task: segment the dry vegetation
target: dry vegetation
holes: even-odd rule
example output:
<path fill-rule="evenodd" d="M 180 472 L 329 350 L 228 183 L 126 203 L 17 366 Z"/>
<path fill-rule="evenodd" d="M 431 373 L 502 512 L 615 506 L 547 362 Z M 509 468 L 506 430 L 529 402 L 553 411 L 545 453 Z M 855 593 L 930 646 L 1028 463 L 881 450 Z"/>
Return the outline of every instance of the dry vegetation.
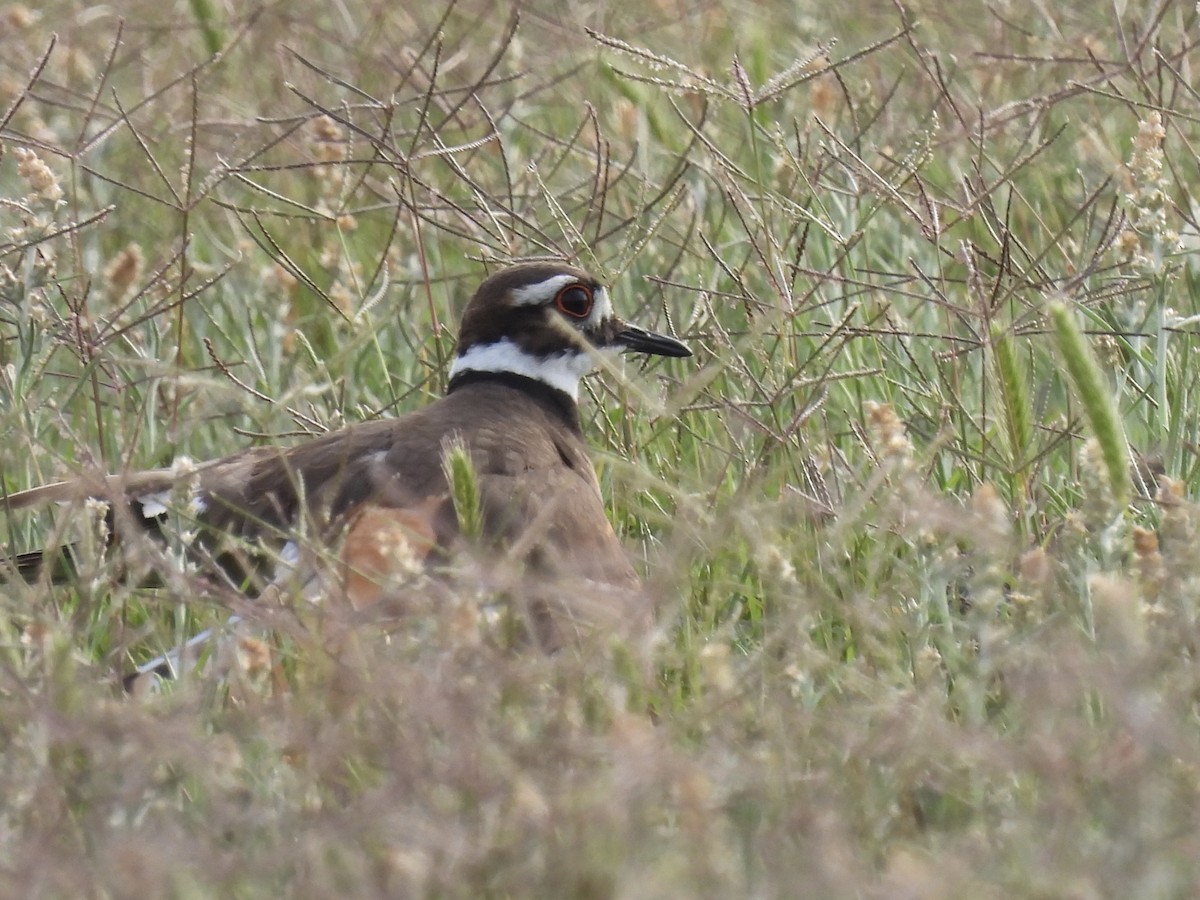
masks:
<path fill-rule="evenodd" d="M 194 676 L 149 699 L 125 698 L 119 680 L 133 665 L 224 616 L 228 599 L 204 594 L 184 569 L 154 592 L 115 585 L 91 509 L 3 517 L 9 553 L 68 535 L 93 547 L 72 587 L 6 585 L 0 612 L 0 891 L 4 896 L 829 897 L 1188 897 L 1200 893 L 1200 671 L 1196 658 L 1200 610 L 1197 319 L 1198 16 L 1191 3 L 676 3 L 524 4 L 518 13 L 478 0 L 448 4 L 130 2 L 109 7 L 49 1 L 0 9 L 0 464 L 5 493 L 78 471 L 165 465 L 415 407 L 439 393 L 459 305 L 484 270 L 514 256 L 567 256 L 607 275 L 624 311 L 687 337 L 697 358 L 594 381 L 583 409 L 615 523 L 644 562 L 662 613 L 654 646 L 541 656 L 513 651 L 478 615 L 479 586 L 416 585 L 408 616 L 365 616 L 348 640 L 328 641 L 330 612 L 297 601 L 241 611 L 269 627 L 285 665 L 264 679 L 248 656 L 227 682 Z"/>

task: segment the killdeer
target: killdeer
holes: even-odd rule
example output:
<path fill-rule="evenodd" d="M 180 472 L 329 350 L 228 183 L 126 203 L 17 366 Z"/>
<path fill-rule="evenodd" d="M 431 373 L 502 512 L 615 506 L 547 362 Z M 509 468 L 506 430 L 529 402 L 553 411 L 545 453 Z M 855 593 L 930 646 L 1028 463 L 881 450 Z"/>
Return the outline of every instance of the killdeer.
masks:
<path fill-rule="evenodd" d="M 109 524 L 113 534 L 158 530 L 184 480 L 192 484 L 186 515 L 194 516 L 198 546 L 251 595 L 263 586 L 244 565 L 249 548 L 272 547 L 277 561 L 296 562 L 296 531 L 302 523 L 321 540 L 342 572 L 341 588 L 354 606 L 373 602 L 388 585 L 391 566 L 424 563 L 450 555 L 461 536 L 443 460 L 452 445 L 464 449 L 477 477 L 484 543 L 514 556 L 542 584 L 573 583 L 564 596 L 578 596 L 580 584 L 597 585 L 623 605 L 638 604 L 639 580 L 607 517 L 579 421 L 577 402 L 580 379 L 594 368 L 599 353 L 626 351 L 670 357 L 690 357 L 689 347 L 672 337 L 643 330 L 615 316 L 605 285 L 583 270 L 563 263 L 526 263 L 504 269 L 483 281 L 464 311 L 446 396 L 402 417 L 359 423 L 288 448 L 256 447 L 195 466 L 191 471 L 163 470 L 62 481 L 0 499 L 10 510 L 52 502 L 104 501 L 109 504 Z M 25 553 L 0 565 L 0 579 L 16 573 L 28 582 L 54 562 L 54 574 L 61 574 L 63 557 L 50 552 Z"/>

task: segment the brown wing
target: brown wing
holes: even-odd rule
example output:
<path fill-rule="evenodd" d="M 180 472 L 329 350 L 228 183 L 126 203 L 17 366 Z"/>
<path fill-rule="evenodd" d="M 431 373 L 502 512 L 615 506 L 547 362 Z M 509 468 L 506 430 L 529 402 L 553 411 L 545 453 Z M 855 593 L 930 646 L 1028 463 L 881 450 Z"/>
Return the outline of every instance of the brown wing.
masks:
<path fill-rule="evenodd" d="M 423 409 L 400 418 L 356 425 L 287 449 L 258 447 L 197 467 L 199 520 L 214 547 L 227 535 L 254 540 L 290 539 L 300 516 L 308 516 L 314 533 L 331 541 L 358 522 L 369 522 L 378 536 L 379 510 L 396 511 L 395 521 L 417 531 L 424 547 L 449 547 L 458 533 L 442 465 L 443 453 L 452 440 L 462 441 L 479 477 L 486 538 L 508 558 L 528 566 L 544 582 L 564 579 L 610 585 L 628 593 L 636 590 L 638 579 L 607 518 L 590 459 L 576 426 L 557 408 L 511 386 L 483 382 L 465 387 Z M 147 497 L 169 489 L 183 477 L 177 471 L 161 470 L 100 479 L 65 482 L 10 497 L 10 506 L 102 496 L 108 499 Z M 244 570 L 247 547 L 237 549 L 231 570 Z M 363 559 L 378 556 L 368 549 Z"/>
<path fill-rule="evenodd" d="M 302 511 L 326 521 L 333 512 L 331 499 L 343 487 L 359 479 L 372 458 L 403 437 L 407 418 L 358 424 L 320 437 L 291 448 L 261 447 L 244 451 L 205 468 L 200 478 L 200 495 L 204 504 L 203 521 L 209 528 L 248 537 L 263 533 L 286 533 L 294 527 Z"/>
<path fill-rule="evenodd" d="M 465 387 L 417 416 L 415 430 L 423 439 L 397 440 L 372 466 L 372 495 L 396 506 L 408 506 L 413 499 L 448 493 L 440 460 L 449 441 L 461 440 L 469 454 L 480 485 L 487 541 L 515 558 L 532 561 L 540 570 L 612 583 L 636 583 L 636 576 L 606 516 L 594 471 L 581 435 L 553 411 L 525 392 L 498 384 L 482 383 Z M 426 427 L 436 408 L 438 428 Z"/>
<path fill-rule="evenodd" d="M 180 473 L 173 469 L 158 469 L 110 475 L 84 476 L 40 486 L 8 495 L 0 500 L 0 504 L 11 510 L 26 509 L 58 503 L 81 502 L 89 498 L 110 500 L 131 497 L 168 490 L 182 479 Z"/>

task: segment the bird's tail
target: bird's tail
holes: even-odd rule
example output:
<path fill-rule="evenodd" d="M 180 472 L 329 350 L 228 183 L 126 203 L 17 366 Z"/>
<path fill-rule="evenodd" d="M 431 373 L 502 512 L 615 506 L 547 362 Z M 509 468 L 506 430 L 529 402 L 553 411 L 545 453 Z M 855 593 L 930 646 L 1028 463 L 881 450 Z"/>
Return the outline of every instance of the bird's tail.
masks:
<path fill-rule="evenodd" d="M 12 582 L 18 580 L 32 584 L 45 577 L 53 584 L 61 584 L 69 582 L 74 579 L 77 568 L 77 557 L 74 545 L 67 545 L 61 547 L 25 552 L 8 558 L 0 557 L 0 584 Z"/>

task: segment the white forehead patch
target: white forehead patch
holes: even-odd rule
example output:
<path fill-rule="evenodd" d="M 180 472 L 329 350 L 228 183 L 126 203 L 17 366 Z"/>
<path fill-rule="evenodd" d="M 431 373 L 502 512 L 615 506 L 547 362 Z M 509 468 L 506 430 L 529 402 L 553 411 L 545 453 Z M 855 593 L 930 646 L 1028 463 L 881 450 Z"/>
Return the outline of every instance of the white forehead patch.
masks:
<path fill-rule="evenodd" d="M 568 285 L 579 281 L 578 277 L 568 274 L 557 275 L 535 284 L 513 289 L 511 295 L 514 305 L 520 306 L 529 305 L 539 305 L 551 302 L 559 291 Z"/>
<path fill-rule="evenodd" d="M 597 327 L 607 320 L 612 317 L 612 308 L 607 290 L 603 287 L 597 287 L 594 291 L 593 297 L 594 301 L 592 310 L 588 318 L 589 326 Z"/>

